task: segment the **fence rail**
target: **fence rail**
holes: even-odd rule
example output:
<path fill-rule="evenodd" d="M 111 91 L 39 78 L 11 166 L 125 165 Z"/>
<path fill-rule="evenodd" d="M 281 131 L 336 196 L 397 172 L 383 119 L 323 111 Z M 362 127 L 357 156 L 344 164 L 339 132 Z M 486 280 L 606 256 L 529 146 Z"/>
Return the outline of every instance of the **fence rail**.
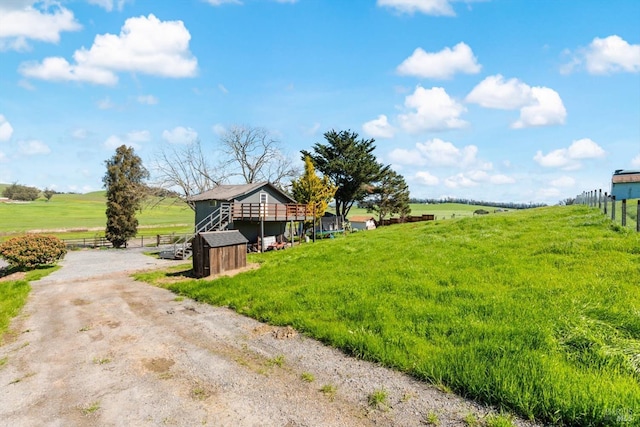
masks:
<path fill-rule="evenodd" d="M 599 189 L 585 192 L 576 196 L 575 203 L 584 205 L 602 210 L 605 215 L 609 216 L 613 222 L 619 221 L 623 227 L 631 227 L 635 225 L 636 232 L 640 232 L 640 199 L 636 201 L 635 210 L 633 207 L 633 202 L 626 199 L 618 200 L 613 196 Z"/>
<path fill-rule="evenodd" d="M 173 234 L 153 235 L 141 235 L 131 239 L 127 243 L 127 247 L 159 247 L 157 246 L 172 244 L 180 238 L 183 234 L 171 233 Z M 113 247 L 112 243 L 107 240 L 105 236 L 95 236 L 93 237 L 74 239 L 61 239 L 68 248 L 106 248 Z"/>

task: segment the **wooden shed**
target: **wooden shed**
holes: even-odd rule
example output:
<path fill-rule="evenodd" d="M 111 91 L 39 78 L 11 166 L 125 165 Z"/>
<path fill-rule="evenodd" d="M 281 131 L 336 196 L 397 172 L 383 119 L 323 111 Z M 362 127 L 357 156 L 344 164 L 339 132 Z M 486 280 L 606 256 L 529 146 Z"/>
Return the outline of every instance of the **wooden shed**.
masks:
<path fill-rule="evenodd" d="M 640 198 L 640 171 L 632 170 L 616 170 L 612 177 L 611 195 L 615 196 L 616 200 L 631 199 L 636 199 Z"/>
<path fill-rule="evenodd" d="M 218 274 L 246 267 L 247 263 L 247 246 L 248 240 L 237 230 L 226 230 L 200 233 L 195 236 L 193 243 L 193 269 L 195 277 L 200 278 Z"/>

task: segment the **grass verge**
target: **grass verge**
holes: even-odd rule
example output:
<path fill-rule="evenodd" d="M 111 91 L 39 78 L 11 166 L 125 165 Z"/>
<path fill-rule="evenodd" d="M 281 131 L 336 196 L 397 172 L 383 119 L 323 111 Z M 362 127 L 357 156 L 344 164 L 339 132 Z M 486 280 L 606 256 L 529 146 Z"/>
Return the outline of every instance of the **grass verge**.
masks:
<path fill-rule="evenodd" d="M 483 217 L 400 225 L 302 246 L 293 250 L 255 255 L 251 262 L 261 262 L 262 268 L 215 281 L 189 280 L 161 283 L 175 292 L 204 302 L 230 307 L 241 313 L 277 325 L 287 325 L 360 358 L 372 360 L 450 389 L 461 395 L 546 423 L 574 426 L 623 426 L 640 424 L 640 297 L 638 278 L 640 274 L 640 234 L 614 226 L 599 211 L 582 206 L 544 208 Z M 162 282 L 161 278 L 141 275 L 140 279 Z"/>
<path fill-rule="evenodd" d="M 27 272 L 24 278 L 19 280 L 10 280 L 0 281 L 0 345 L 4 342 L 4 336 L 9 326 L 11 319 L 16 316 L 24 305 L 26 301 L 30 288 L 29 282 L 38 280 L 53 272 L 60 268 L 59 266 L 49 266 Z M 11 270 L 6 270 L 7 274 L 15 272 Z"/>

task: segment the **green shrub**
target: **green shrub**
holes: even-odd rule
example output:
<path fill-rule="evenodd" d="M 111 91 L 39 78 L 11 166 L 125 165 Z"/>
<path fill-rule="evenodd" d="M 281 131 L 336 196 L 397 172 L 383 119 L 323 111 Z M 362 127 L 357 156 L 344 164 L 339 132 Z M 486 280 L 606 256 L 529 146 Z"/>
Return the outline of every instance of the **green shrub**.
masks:
<path fill-rule="evenodd" d="M 28 201 L 34 201 L 39 197 L 40 191 L 38 188 L 26 186 L 15 183 L 5 188 L 3 192 L 3 196 L 13 200 Z"/>
<path fill-rule="evenodd" d="M 4 258 L 11 266 L 23 269 L 31 269 L 43 265 L 48 265 L 53 264 L 62 258 L 66 254 L 67 250 L 63 242 L 54 236 L 29 234 L 25 234 L 8 240 L 0 245 L 0 257 Z"/>

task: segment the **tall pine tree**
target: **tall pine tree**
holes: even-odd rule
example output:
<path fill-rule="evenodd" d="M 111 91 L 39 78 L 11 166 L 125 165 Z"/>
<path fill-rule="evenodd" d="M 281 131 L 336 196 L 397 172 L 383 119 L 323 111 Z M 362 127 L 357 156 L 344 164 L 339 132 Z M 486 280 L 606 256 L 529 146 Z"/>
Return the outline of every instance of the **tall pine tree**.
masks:
<path fill-rule="evenodd" d="M 143 181 L 150 175 L 142 164 L 142 160 L 135 154 L 133 148 L 122 145 L 116 149 L 115 155 L 106 162 L 107 171 L 102 181 L 107 191 L 107 207 L 106 212 L 107 220 L 105 236 L 112 243 L 115 248 L 126 246 L 127 241 L 135 236 L 137 232 L 138 221 L 135 215 L 137 210 L 140 210 L 142 202 L 145 196 Z"/>
<path fill-rule="evenodd" d="M 410 214 L 410 197 L 409 188 L 403 176 L 388 168 L 381 176 L 379 180 L 370 189 L 371 195 L 367 197 L 365 204 L 368 212 L 377 212 L 380 223 L 385 218 L 398 214 L 402 219 Z"/>
<path fill-rule="evenodd" d="M 349 131 L 339 131 L 332 130 L 325 133 L 326 144 L 316 143 L 313 147 L 314 153 L 302 151 L 303 156 L 310 156 L 316 168 L 332 181 L 338 187 L 335 195 L 336 211 L 339 216 L 346 217 L 353 204 L 363 200 L 367 194 L 367 187 L 378 179 L 389 168 L 378 163 L 373 153 L 375 149 L 374 139 L 360 139 L 357 133 Z"/>

